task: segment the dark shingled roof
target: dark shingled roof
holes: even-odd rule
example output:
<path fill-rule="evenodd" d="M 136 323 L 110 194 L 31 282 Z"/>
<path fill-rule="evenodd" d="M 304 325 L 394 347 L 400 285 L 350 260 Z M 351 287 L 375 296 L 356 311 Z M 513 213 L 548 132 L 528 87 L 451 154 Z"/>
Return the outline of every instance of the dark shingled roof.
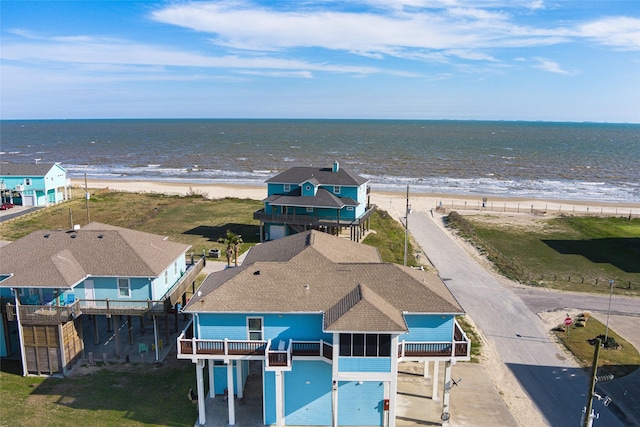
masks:
<path fill-rule="evenodd" d="M 299 188 L 284 195 L 273 195 L 263 200 L 263 202 L 269 202 L 273 205 L 278 206 L 291 206 L 306 207 L 329 208 L 337 208 L 339 209 L 345 206 L 358 206 L 357 202 L 351 198 L 339 198 L 325 189 L 322 188 L 318 189 L 315 196 L 300 196 L 301 192 Z"/>
<path fill-rule="evenodd" d="M 369 181 L 368 180 L 355 174 L 340 168 L 334 173 L 331 168 L 303 167 L 293 167 L 269 179 L 265 182 L 270 183 L 301 184 L 312 179 L 319 185 L 348 186 L 359 186 Z"/>
<path fill-rule="evenodd" d="M 5 176 L 39 176 L 37 177 L 44 176 L 56 165 L 53 163 L 22 163 L 0 162 L 0 175 Z"/>
<path fill-rule="evenodd" d="M 399 332 L 408 330 L 403 317 L 403 312 L 462 314 L 463 310 L 438 276 L 432 273 L 380 261 L 379 255 L 371 256 L 371 247 L 317 231 L 311 230 L 259 245 L 252 249 L 241 266 L 209 275 L 200 288 L 202 294 L 194 296 L 184 309 L 189 312 L 280 313 L 324 313 L 326 331 L 360 331 Z"/>
<path fill-rule="evenodd" d="M 89 276 L 157 277 L 176 259 L 188 250 L 191 246 L 170 241 L 162 236 L 94 222 L 76 231 L 50 230 L 37 231 L 0 248 L 0 275 L 13 275 L 0 283 L 0 287 L 45 287 L 70 288 Z"/>

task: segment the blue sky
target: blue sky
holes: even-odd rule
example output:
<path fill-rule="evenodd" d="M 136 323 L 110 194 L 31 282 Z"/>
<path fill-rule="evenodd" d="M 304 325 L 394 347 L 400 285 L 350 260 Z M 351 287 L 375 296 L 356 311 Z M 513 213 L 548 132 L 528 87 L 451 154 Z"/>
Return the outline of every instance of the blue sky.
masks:
<path fill-rule="evenodd" d="M 636 0 L 614 1 L 477 0 L 257 1 L 0 1 L 0 114 L 3 119 L 93 118 L 322 118 L 451 119 L 640 122 L 640 2 Z"/>

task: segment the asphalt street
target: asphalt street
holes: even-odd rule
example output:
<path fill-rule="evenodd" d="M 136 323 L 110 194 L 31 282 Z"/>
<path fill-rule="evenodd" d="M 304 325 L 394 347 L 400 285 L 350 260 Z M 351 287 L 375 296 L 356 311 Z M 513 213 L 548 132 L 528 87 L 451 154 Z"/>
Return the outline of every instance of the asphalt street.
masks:
<path fill-rule="evenodd" d="M 550 340 L 541 320 L 525 303 L 521 295 L 526 293 L 505 285 L 497 278 L 481 266 L 449 236 L 437 222 L 442 220 L 437 214 L 434 219 L 427 213 L 415 211 L 410 215 L 409 231 L 460 303 L 476 324 L 486 339 L 494 344 L 499 356 L 533 404 L 539 411 L 547 424 L 553 426 L 578 426 L 587 397 L 588 379 L 585 373 L 564 356 L 558 345 Z M 596 400 L 593 407 L 600 417 L 594 425 L 611 427 L 623 425 L 610 411 Z M 544 296 L 537 295 L 539 305 L 545 305 Z M 562 303 L 552 301 L 549 308 Z M 552 299 L 557 296 L 546 295 Z M 575 306 L 575 302 L 567 306 Z"/>

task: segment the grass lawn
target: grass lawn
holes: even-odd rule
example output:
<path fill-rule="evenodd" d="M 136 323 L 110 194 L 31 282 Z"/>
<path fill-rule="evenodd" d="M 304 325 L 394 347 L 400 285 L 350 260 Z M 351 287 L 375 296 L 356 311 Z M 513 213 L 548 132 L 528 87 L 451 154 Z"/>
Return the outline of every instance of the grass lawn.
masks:
<path fill-rule="evenodd" d="M 588 368 L 592 366 L 594 354 L 594 346 L 587 341 L 595 338 L 599 335 L 605 335 L 606 326 L 592 317 L 588 317 L 584 327 L 578 327 L 572 324 L 568 333 L 556 331 L 554 332 L 556 336 L 576 357 L 580 362 L 581 366 Z M 640 367 L 640 354 L 633 346 L 609 328 L 608 336 L 614 338 L 617 343 L 621 345 L 621 349 L 609 349 L 601 348 L 599 355 L 598 367 L 599 365 L 598 375 L 613 374 L 618 377 L 630 374 Z"/>
<path fill-rule="evenodd" d="M 640 295 L 640 219 L 584 217 L 562 217 L 535 221 L 535 227 L 508 226 L 477 216 L 466 216 L 459 221 L 453 218 L 462 235 L 475 243 L 495 264 L 500 271 L 508 277 L 525 283 L 565 290 L 609 293 L 609 280 L 614 280 L 614 293 L 622 295 Z"/>
<path fill-rule="evenodd" d="M 203 249 L 207 251 L 212 248 L 224 249 L 223 244 L 217 242 L 218 238 L 225 236 L 227 229 L 241 235 L 245 243 L 241 245 L 241 252 L 245 251 L 252 245 L 259 242 L 259 222 L 253 219 L 253 212 L 264 206 L 260 201 L 245 199 L 235 199 L 207 200 L 200 195 L 186 196 L 171 196 L 149 193 L 110 192 L 106 190 L 96 190 L 91 192 L 91 198 L 88 203 L 90 220 L 152 233 L 168 236 L 171 240 L 192 245 L 192 251 L 197 254 L 201 254 Z M 0 240 L 14 240 L 38 229 L 69 229 L 71 224 L 87 225 L 87 215 L 86 202 L 83 197 L 84 191 L 73 190 L 74 200 L 40 210 L 33 214 L 0 224 Z"/>
<path fill-rule="evenodd" d="M 39 425 L 67 427 L 72 425 L 113 426 L 166 426 L 191 427 L 197 418 L 197 408 L 187 397 L 187 391 L 195 385 L 195 374 L 192 362 L 175 360 L 158 369 L 134 364 L 115 366 L 109 369 L 92 368 L 93 372 L 67 378 L 21 377 L 19 361 L 4 361 L 0 375 L 0 409 L 2 414 L 0 426 L 30 426 Z"/>

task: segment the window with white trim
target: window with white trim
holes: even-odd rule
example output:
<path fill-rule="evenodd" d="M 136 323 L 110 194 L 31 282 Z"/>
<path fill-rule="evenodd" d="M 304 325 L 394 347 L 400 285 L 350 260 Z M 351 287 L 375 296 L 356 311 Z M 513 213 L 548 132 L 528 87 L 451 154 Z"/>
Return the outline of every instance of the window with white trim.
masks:
<path fill-rule="evenodd" d="M 349 206 L 345 209 L 347 209 L 347 211 L 353 211 L 354 209 L 354 207 L 353 206 Z"/>
<path fill-rule="evenodd" d="M 118 283 L 118 296 L 121 297 L 126 298 L 130 298 L 131 296 L 130 282 L 129 279 L 125 278 L 119 278 L 117 279 Z"/>
<path fill-rule="evenodd" d="M 334 186 L 334 194 L 340 194 L 341 190 L 341 187 L 339 186 Z"/>
<path fill-rule="evenodd" d="M 309 213 L 313 212 L 314 208 L 312 207 L 306 207 L 306 212 L 310 212 Z"/>
<path fill-rule="evenodd" d="M 288 192 L 291 191 L 291 184 L 283 184 L 283 190 L 284 192 Z"/>
<path fill-rule="evenodd" d="M 339 341 L 339 352 L 340 356 L 367 357 L 390 357 L 391 353 L 391 334 L 360 334 L 340 334 Z"/>
<path fill-rule="evenodd" d="M 169 282 L 168 274 L 168 270 L 165 270 L 164 277 L 165 287 L 168 286 Z"/>
<path fill-rule="evenodd" d="M 247 317 L 247 332 L 249 340 L 256 340 L 260 341 L 263 340 L 263 317 Z"/>
<path fill-rule="evenodd" d="M 28 186 L 31 185 L 32 185 L 32 181 L 31 178 L 25 178 L 24 181 L 24 185 Z"/>

